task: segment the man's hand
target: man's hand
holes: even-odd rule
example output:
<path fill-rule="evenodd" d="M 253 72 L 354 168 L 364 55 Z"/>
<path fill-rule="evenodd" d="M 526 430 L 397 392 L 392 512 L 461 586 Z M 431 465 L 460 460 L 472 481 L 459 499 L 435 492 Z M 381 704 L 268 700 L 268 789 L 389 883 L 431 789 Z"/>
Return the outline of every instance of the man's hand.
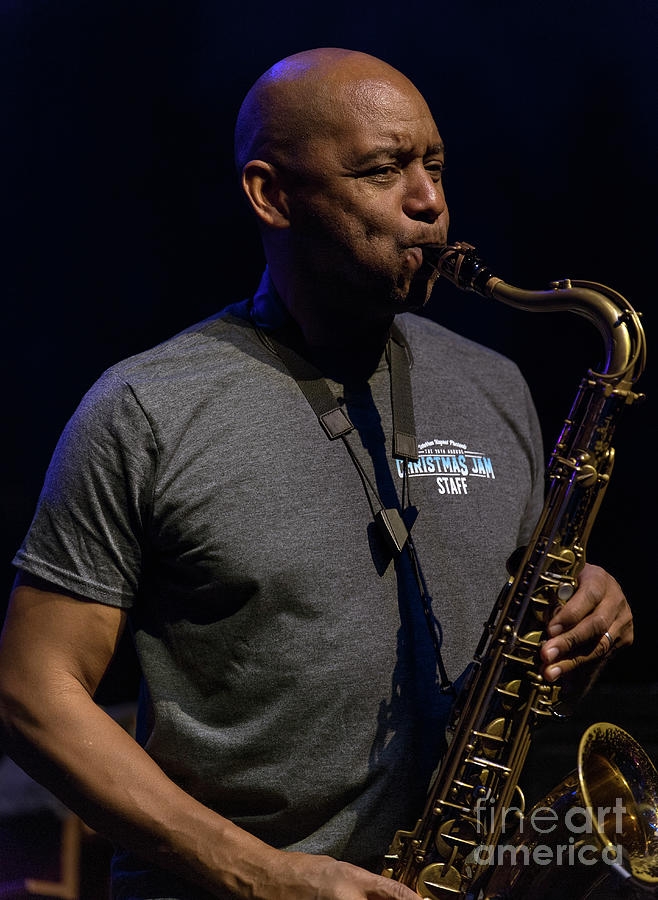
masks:
<path fill-rule="evenodd" d="M 549 637 L 542 649 L 541 654 L 544 664 L 542 674 L 550 683 L 580 667 L 600 663 L 609 653 L 613 646 L 617 649 L 631 644 L 633 640 L 633 624 L 631 610 L 617 581 L 599 566 L 585 565 L 579 579 L 579 587 L 572 597 L 553 617 L 546 628 Z"/>
<path fill-rule="evenodd" d="M 269 900 L 353 900 L 418 900 L 418 895 L 408 887 L 345 862 L 340 862 L 330 857 L 280 851 L 278 861 L 272 872 L 273 882 L 268 885 L 256 885 L 254 896 L 265 897 Z M 264 888 L 261 895 L 259 887 Z"/>

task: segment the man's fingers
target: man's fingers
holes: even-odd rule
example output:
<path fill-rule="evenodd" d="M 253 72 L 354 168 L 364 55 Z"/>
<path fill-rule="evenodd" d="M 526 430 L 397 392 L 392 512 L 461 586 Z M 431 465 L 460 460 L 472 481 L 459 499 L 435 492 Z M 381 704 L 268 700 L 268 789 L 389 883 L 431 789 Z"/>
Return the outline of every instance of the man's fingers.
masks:
<path fill-rule="evenodd" d="M 597 643 L 594 648 L 590 653 L 576 653 L 571 656 L 558 659 L 556 664 L 545 666 L 542 674 L 547 681 L 552 682 L 563 676 L 567 675 L 578 667 L 602 661 L 610 651 L 611 645 L 605 635 Z"/>
<path fill-rule="evenodd" d="M 286 892 L 275 896 L 304 898 L 304 900 L 371 900 L 418 900 L 418 895 L 408 887 L 400 883 L 350 864 L 325 857 L 298 853 L 289 853 L 284 858 L 289 869 L 292 862 L 293 880 L 288 874 L 284 883 L 287 887 Z"/>
<path fill-rule="evenodd" d="M 549 681 L 554 681 L 561 676 L 569 673 L 579 666 L 600 661 L 614 649 L 630 645 L 633 640 L 633 625 L 630 610 L 624 610 L 606 629 L 602 626 L 606 623 L 597 616 L 590 617 L 568 632 L 546 643 L 542 650 L 542 657 L 545 663 L 543 674 Z"/>
<path fill-rule="evenodd" d="M 614 606 L 619 606 L 625 602 L 624 595 L 616 581 L 601 568 L 596 566 L 586 565 L 580 576 L 578 589 L 567 603 L 557 611 L 550 621 L 547 631 L 551 637 L 571 629 L 603 603 Z"/>
<path fill-rule="evenodd" d="M 367 900 L 418 900 L 418 895 L 408 887 L 399 882 L 377 875 L 368 873 L 363 882 L 363 888 Z"/>
<path fill-rule="evenodd" d="M 572 627 L 546 642 L 542 655 L 548 662 L 577 652 L 578 648 L 590 644 L 590 651 L 612 625 L 615 616 L 607 616 L 598 610 L 584 618 Z"/>
<path fill-rule="evenodd" d="M 599 661 L 609 653 L 612 647 L 616 649 L 631 644 L 633 639 L 632 615 L 626 599 L 615 579 L 599 567 L 587 565 L 581 574 L 579 589 L 567 603 L 553 617 L 547 627 L 548 639 L 542 649 L 541 654 L 544 665 L 542 673 L 547 680 L 552 681 L 582 665 Z"/>
<path fill-rule="evenodd" d="M 585 649 L 589 655 L 600 644 L 602 651 L 608 651 L 611 642 L 603 636 L 608 633 L 616 649 L 632 643 L 633 632 L 631 611 L 627 603 L 604 607 L 602 603 L 596 610 L 572 627 L 550 638 L 542 648 L 542 657 L 545 662 L 555 662 L 560 659 L 582 653 Z"/>
<path fill-rule="evenodd" d="M 368 900 L 418 900 L 418 894 L 401 883 L 387 879 L 382 877 L 379 883 L 373 892 L 368 891 L 367 896 Z"/>

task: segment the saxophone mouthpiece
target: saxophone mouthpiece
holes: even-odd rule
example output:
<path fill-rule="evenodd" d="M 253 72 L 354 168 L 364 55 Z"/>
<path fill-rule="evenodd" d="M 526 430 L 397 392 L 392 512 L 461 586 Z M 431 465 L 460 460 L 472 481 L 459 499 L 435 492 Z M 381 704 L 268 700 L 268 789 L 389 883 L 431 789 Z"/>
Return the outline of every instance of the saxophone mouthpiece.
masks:
<path fill-rule="evenodd" d="M 426 244 L 422 248 L 424 261 L 436 269 L 438 269 L 438 265 L 441 254 L 446 250 L 446 245 L 440 245 L 442 246 Z"/>
<path fill-rule="evenodd" d="M 474 246 L 465 242 L 456 242 L 441 248 L 430 248 L 434 255 L 434 259 L 428 259 L 438 270 L 441 275 L 463 290 L 471 290 L 488 296 L 486 285 L 493 273 L 488 269 L 478 256 Z"/>

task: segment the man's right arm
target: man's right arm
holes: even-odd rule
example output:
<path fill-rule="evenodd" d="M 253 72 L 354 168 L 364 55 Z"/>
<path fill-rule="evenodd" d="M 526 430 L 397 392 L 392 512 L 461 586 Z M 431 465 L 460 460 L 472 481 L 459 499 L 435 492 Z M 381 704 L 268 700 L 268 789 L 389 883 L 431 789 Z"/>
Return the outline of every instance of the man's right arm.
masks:
<path fill-rule="evenodd" d="M 250 897 L 256 900 L 318 900 L 377 900 L 382 897 L 409 900 L 417 895 L 404 886 L 327 857 L 277 851 L 201 804 L 173 783 L 133 738 L 93 702 L 94 693 L 115 652 L 126 622 L 125 610 L 73 597 L 49 585 L 20 576 L 13 592 L 0 644 L 0 734 L 7 752 L 35 779 L 46 786 L 93 828 L 165 870 L 169 870 L 221 897 Z"/>

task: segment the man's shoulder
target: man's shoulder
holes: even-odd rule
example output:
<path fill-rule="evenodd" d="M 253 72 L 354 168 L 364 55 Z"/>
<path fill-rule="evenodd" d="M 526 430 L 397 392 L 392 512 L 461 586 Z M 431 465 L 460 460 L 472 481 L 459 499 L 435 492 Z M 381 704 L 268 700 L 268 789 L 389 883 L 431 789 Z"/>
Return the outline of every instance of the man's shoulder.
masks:
<path fill-rule="evenodd" d="M 122 381 L 132 384 L 146 383 L 150 380 L 161 381 L 171 377 L 182 378 L 189 376 L 200 377 L 209 367 L 216 368 L 219 357 L 225 364 L 233 358 L 244 357 L 255 344 L 254 333 L 247 315 L 247 300 L 226 307 L 214 314 L 186 328 L 158 344 L 119 361 L 111 366 L 103 375 L 109 381 Z"/>
<path fill-rule="evenodd" d="M 247 310 L 246 302 L 225 308 L 154 346 L 117 362 L 105 370 L 84 395 L 79 409 L 95 416 L 115 416 L 117 411 L 136 402 L 147 414 L 161 410 L 169 417 L 174 415 L 177 409 L 192 408 L 211 393 L 221 392 L 226 386 L 241 383 L 256 369 L 255 360 L 264 351 L 248 319 L 241 314 Z"/>

